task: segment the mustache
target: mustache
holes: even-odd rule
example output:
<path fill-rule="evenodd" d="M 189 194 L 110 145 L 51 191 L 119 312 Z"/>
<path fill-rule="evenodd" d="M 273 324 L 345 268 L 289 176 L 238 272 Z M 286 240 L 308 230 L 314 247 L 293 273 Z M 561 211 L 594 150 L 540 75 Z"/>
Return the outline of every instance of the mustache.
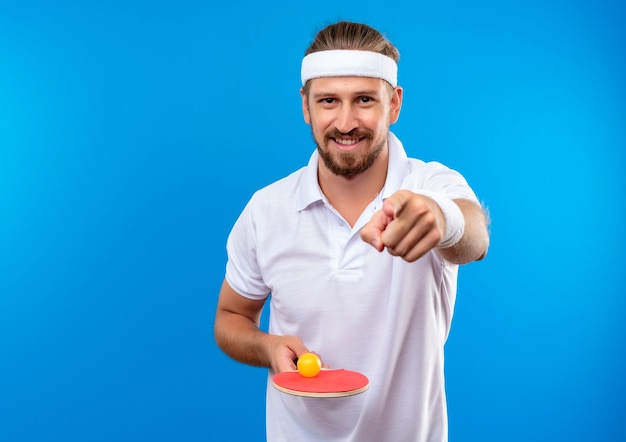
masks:
<path fill-rule="evenodd" d="M 340 138 L 345 137 L 358 138 L 362 138 L 371 139 L 372 135 L 370 131 L 361 131 L 357 129 L 354 129 L 346 133 L 340 131 L 336 129 L 333 129 L 328 131 L 325 135 L 325 139 Z"/>

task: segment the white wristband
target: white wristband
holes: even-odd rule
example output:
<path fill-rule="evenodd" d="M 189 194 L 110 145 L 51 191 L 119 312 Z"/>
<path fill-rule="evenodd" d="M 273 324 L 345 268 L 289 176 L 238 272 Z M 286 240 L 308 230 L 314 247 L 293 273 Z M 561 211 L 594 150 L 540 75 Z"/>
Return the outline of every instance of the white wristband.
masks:
<path fill-rule="evenodd" d="M 444 216 L 446 223 L 446 230 L 441 240 L 437 246 L 439 248 L 447 248 L 456 244 L 461 238 L 463 236 L 465 223 L 464 217 L 458 205 L 451 199 L 439 193 L 425 190 L 419 190 L 419 191 L 414 192 L 428 197 L 435 201 L 440 208 Z"/>

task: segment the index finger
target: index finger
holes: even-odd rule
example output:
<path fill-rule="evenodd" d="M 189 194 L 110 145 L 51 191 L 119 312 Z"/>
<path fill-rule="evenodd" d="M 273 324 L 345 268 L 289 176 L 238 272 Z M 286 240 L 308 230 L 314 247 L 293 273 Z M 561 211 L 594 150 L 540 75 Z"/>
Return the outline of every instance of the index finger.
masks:
<path fill-rule="evenodd" d="M 411 196 L 411 192 L 407 190 L 399 190 L 384 200 L 382 209 L 387 215 L 393 219 L 397 218 L 402 212 L 406 206 Z"/>
<path fill-rule="evenodd" d="M 371 245 L 380 252 L 383 250 L 384 246 L 382 240 L 382 233 L 392 219 L 386 214 L 384 210 L 379 210 L 374 214 L 370 220 L 361 230 L 360 235 L 362 240 Z"/>

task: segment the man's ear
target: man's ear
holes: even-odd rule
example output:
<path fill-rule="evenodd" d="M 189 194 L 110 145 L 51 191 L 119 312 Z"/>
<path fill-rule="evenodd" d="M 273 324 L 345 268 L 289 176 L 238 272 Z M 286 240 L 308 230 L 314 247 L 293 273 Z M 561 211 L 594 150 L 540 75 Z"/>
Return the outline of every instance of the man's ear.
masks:
<path fill-rule="evenodd" d="M 399 118 L 400 112 L 402 106 L 403 90 L 401 86 L 396 86 L 393 91 L 391 99 L 390 125 L 397 122 Z"/>
<path fill-rule="evenodd" d="M 305 92 L 303 88 L 301 88 L 300 91 L 301 96 L 302 100 L 302 108 L 304 119 L 307 124 L 311 123 L 310 115 L 308 103 L 308 99 Z"/>

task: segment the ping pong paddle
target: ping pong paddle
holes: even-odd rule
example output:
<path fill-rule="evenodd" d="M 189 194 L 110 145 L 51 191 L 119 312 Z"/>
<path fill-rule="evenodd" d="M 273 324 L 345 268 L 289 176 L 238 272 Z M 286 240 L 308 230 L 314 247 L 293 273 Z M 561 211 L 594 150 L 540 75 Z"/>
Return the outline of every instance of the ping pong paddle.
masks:
<path fill-rule="evenodd" d="M 294 395 L 309 397 L 341 397 L 353 395 L 361 393 L 367 390 L 369 386 L 369 381 L 366 376 L 358 372 L 342 369 L 322 369 L 315 377 L 306 377 L 302 375 L 297 371 L 292 371 L 279 373 L 273 376 L 272 380 L 275 388 L 282 392 Z"/>

